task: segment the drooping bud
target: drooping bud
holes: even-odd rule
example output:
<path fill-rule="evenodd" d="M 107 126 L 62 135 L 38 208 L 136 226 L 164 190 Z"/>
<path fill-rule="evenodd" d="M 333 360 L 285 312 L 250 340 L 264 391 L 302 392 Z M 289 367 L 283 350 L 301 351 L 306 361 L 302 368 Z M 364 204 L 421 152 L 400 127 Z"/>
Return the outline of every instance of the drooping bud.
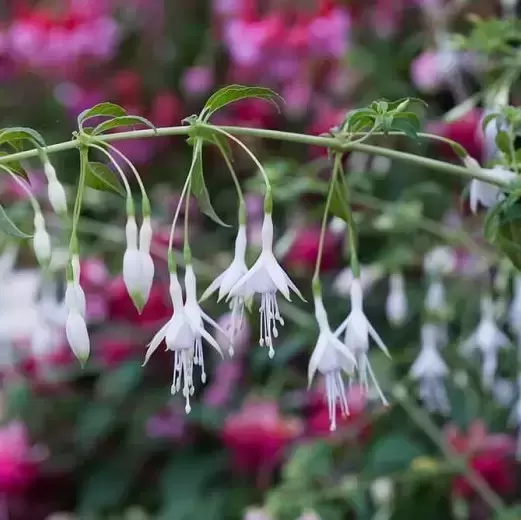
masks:
<path fill-rule="evenodd" d="M 397 326 L 402 325 L 407 317 L 408 307 L 407 298 L 404 287 L 404 280 L 401 273 L 393 273 L 389 280 L 390 288 L 386 304 L 386 314 L 388 319 L 391 324 Z"/>
<path fill-rule="evenodd" d="M 150 252 L 152 237 L 152 230 L 150 216 L 144 216 L 139 235 L 139 249 L 141 260 L 141 265 L 142 271 L 141 276 L 142 292 L 145 304 L 147 302 L 151 289 L 153 283 L 155 270 L 153 260 Z"/>
<path fill-rule="evenodd" d="M 34 218 L 34 229 L 33 246 L 36 257 L 41 266 L 48 266 L 51 256 L 51 241 L 48 232 L 46 231 L 44 218 L 41 212 L 36 212 Z"/>
<path fill-rule="evenodd" d="M 65 305 L 69 312 L 76 311 L 85 319 L 86 313 L 86 298 L 83 290 L 79 284 L 73 281 L 68 281 L 65 294 Z"/>
<path fill-rule="evenodd" d="M 126 239 L 127 247 L 123 259 L 123 279 L 129 295 L 138 311 L 141 312 L 146 302 L 143 292 L 142 287 L 141 275 L 142 271 L 142 262 L 140 253 L 138 249 L 138 230 L 134 215 L 129 215 L 127 220 L 126 229 Z"/>
<path fill-rule="evenodd" d="M 56 214 L 63 215 L 67 213 L 67 199 L 64 187 L 59 181 L 56 175 L 56 172 L 53 166 L 48 161 L 44 163 L 44 172 L 47 178 L 48 184 L 48 197 L 51 205 Z"/>
<path fill-rule="evenodd" d="M 77 309 L 73 309 L 69 311 L 66 323 L 66 337 L 73 352 L 79 361 L 82 367 L 84 367 L 88 359 L 90 352 L 90 341 L 85 320 Z"/>

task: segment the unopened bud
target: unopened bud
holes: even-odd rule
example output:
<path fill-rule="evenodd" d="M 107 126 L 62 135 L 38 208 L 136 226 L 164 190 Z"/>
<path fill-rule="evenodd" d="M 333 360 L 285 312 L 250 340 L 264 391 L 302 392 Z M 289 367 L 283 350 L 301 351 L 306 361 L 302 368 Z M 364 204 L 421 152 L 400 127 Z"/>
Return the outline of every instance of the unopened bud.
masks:
<path fill-rule="evenodd" d="M 403 276 L 399 273 L 396 273 L 390 276 L 390 288 L 386 304 L 386 314 L 389 321 L 392 325 L 398 326 L 403 324 L 407 316 L 408 308 L 407 297 L 405 292 Z"/>
<path fill-rule="evenodd" d="M 51 242 L 50 237 L 45 227 L 45 222 L 42 214 L 39 212 L 34 215 L 34 228 L 35 230 L 33 240 L 33 246 L 36 257 L 41 266 L 48 266 L 51 256 Z"/>
<path fill-rule="evenodd" d="M 65 293 L 65 303 L 66 307 L 69 312 L 75 311 L 79 312 L 80 315 L 85 318 L 86 314 L 86 298 L 84 292 L 78 282 L 68 281 Z"/>
<path fill-rule="evenodd" d="M 141 275 L 142 275 L 142 257 L 140 253 L 137 249 L 133 249 L 127 248 L 124 254 L 123 261 L 123 279 L 129 295 L 138 311 L 141 312 L 146 302 L 143 290 Z"/>
<path fill-rule="evenodd" d="M 139 247 L 140 251 L 148 253 L 150 252 L 151 243 L 152 239 L 152 230 L 150 217 L 146 216 L 143 219 L 142 224 L 140 228 L 139 235 Z"/>
<path fill-rule="evenodd" d="M 51 205 L 54 211 L 58 215 L 65 215 L 67 212 L 67 200 L 65 190 L 62 184 L 56 179 L 49 182 L 48 187 L 48 197 Z"/>
<path fill-rule="evenodd" d="M 79 361 L 82 367 L 84 367 L 88 359 L 90 352 L 90 341 L 85 320 L 76 309 L 72 309 L 68 315 L 66 323 L 66 337 L 73 352 Z"/>

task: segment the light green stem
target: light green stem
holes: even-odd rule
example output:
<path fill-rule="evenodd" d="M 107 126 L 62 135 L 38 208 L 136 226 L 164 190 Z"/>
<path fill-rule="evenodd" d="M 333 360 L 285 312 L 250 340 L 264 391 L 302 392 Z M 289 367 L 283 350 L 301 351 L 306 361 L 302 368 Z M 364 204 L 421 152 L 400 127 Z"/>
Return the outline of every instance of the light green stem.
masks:
<path fill-rule="evenodd" d="M 459 176 L 469 180 L 475 178 L 504 188 L 508 184 L 491 176 L 485 169 L 479 172 L 471 171 L 465 167 L 421 156 L 382 147 L 359 143 L 340 142 L 337 137 L 317 136 L 272 130 L 230 126 L 208 126 L 211 128 L 220 130 L 234 136 L 246 136 L 297 143 L 326 148 L 338 151 L 358 151 L 373 155 L 379 155 L 395 160 L 407 162 L 414 165 L 435 170 L 439 172 Z M 96 136 L 96 141 L 111 142 L 120 140 L 187 135 L 194 130 L 188 126 L 159 128 L 155 130 L 151 129 L 136 130 Z M 47 146 L 43 151 L 48 154 L 56 153 L 79 148 L 82 144 L 78 139 Z M 33 149 L 0 157 L 0 164 L 7 164 L 11 161 L 18 161 L 38 156 L 40 151 Z M 438 140 L 450 143 L 450 140 L 427 134 L 418 133 L 419 136 L 429 139 Z M 400 132 L 389 132 L 389 135 L 405 135 Z M 379 135 L 376 131 L 373 135 Z"/>
<path fill-rule="evenodd" d="M 88 150 L 84 145 L 80 149 L 80 173 L 73 213 L 71 236 L 69 246 L 69 261 L 70 261 L 75 248 L 75 244 L 77 243 L 77 228 L 80 215 L 87 170 L 88 160 Z"/>

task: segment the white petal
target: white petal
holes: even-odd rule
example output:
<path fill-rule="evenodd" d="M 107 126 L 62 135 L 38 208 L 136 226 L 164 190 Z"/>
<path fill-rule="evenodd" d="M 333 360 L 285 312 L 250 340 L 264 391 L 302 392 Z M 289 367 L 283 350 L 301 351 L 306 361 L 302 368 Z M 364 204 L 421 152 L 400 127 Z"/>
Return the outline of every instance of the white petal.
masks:
<path fill-rule="evenodd" d="M 142 366 L 145 366 L 154 352 L 155 352 L 161 343 L 165 338 L 167 330 L 173 318 L 164 324 L 158 332 L 154 336 L 151 341 L 147 346 L 147 349 L 144 362 L 143 362 Z"/>
<path fill-rule="evenodd" d="M 370 335 L 376 343 L 379 348 L 384 352 L 387 357 L 391 358 L 391 356 L 388 349 L 370 322 L 366 319 L 367 325 L 369 332 Z"/>
<path fill-rule="evenodd" d="M 222 352 L 218 344 L 214 338 L 203 328 L 202 330 L 201 328 L 201 335 L 222 357 L 224 357 Z"/>
<path fill-rule="evenodd" d="M 319 334 L 317 342 L 309 361 L 308 368 L 308 389 L 310 388 L 316 372 L 323 356 L 328 345 L 328 340 L 323 334 Z"/>
<path fill-rule="evenodd" d="M 291 300 L 290 296 L 290 292 L 286 280 L 285 272 L 279 264 L 273 255 L 267 255 L 266 268 L 269 275 L 273 282 L 284 297 L 289 301 Z"/>
<path fill-rule="evenodd" d="M 214 280 L 203 293 L 199 300 L 199 301 L 203 301 L 209 297 L 217 290 L 220 288 L 222 281 L 226 274 L 226 271 L 225 271 L 218 276 Z"/>

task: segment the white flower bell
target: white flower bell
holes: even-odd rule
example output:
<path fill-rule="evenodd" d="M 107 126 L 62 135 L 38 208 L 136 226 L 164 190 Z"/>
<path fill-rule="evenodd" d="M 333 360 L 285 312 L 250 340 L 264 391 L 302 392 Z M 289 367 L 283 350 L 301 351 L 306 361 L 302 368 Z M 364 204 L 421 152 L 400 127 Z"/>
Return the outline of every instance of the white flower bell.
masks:
<path fill-rule="evenodd" d="M 48 195 L 49 201 L 55 213 L 59 215 L 63 215 L 67 213 L 67 199 L 64 187 L 58 180 L 54 167 L 48 161 L 44 163 L 44 170 L 48 183 Z"/>
<path fill-rule="evenodd" d="M 245 225 L 240 225 L 238 231 L 235 243 L 235 252 L 234 257 L 229 267 L 218 276 L 210 285 L 202 295 L 201 300 L 206 299 L 218 290 L 218 301 L 229 295 L 230 291 L 237 283 L 248 271 L 245 259 L 247 243 L 247 231 Z M 245 302 L 242 295 L 238 295 L 230 297 L 231 320 L 229 333 L 230 339 L 229 352 L 231 356 L 234 354 L 234 347 L 236 335 L 241 331 L 244 325 L 244 310 Z"/>
<path fill-rule="evenodd" d="M 389 279 L 389 291 L 386 303 L 386 316 L 390 323 L 395 326 L 401 326 L 407 318 L 408 308 L 407 296 L 405 292 L 403 275 L 400 273 L 393 273 Z"/>
<path fill-rule="evenodd" d="M 369 376 L 371 379 L 375 389 L 384 405 L 388 403 L 380 388 L 368 359 L 369 343 L 370 336 L 377 345 L 389 358 L 391 357 L 388 349 L 366 316 L 363 309 L 363 295 L 361 283 L 359 279 L 354 279 L 351 285 L 350 297 L 351 299 L 351 310 L 349 314 L 342 324 L 334 331 L 337 337 L 345 331 L 344 343 L 353 353 L 357 361 L 360 384 L 369 394 Z"/>
<path fill-rule="evenodd" d="M 481 303 L 481 318 L 478 326 L 468 339 L 464 341 L 460 348 L 461 353 L 467 357 L 478 351 L 482 357 L 482 381 L 485 387 L 492 388 L 497 368 L 498 360 L 497 362 L 498 351 L 511 345 L 510 339 L 498 327 L 495 320 L 495 308 L 494 303 L 490 297 L 483 297 Z"/>
<path fill-rule="evenodd" d="M 42 213 L 38 211 L 34 216 L 34 230 L 33 245 L 35 254 L 38 261 L 42 266 L 48 266 L 51 256 L 51 242 L 50 237 L 45 227 L 45 221 Z"/>
<path fill-rule="evenodd" d="M 256 294 L 261 294 L 260 317 L 260 337 L 259 342 L 261 346 L 267 346 L 269 350 L 269 358 L 273 357 L 275 353 L 272 339 L 278 337 L 277 323 L 284 326 L 284 320 L 280 313 L 277 301 L 277 290 L 290 302 L 290 290 L 294 292 L 303 300 L 304 299 L 299 290 L 276 260 L 273 251 L 273 225 L 271 212 L 266 210 L 262 227 L 262 250 L 256 262 L 249 270 L 234 286 L 229 293 L 227 300 L 237 297 L 247 301 Z"/>
<path fill-rule="evenodd" d="M 330 327 L 320 292 L 314 295 L 315 315 L 319 329 L 318 339 L 309 362 L 308 371 L 308 388 L 310 387 L 317 370 L 324 376 L 328 405 L 331 431 L 336 430 L 336 408 L 338 403 L 344 416 L 349 414 L 345 388 L 342 374 L 346 373 L 350 378 L 353 374 L 356 364 L 354 355 L 334 334 Z"/>
<path fill-rule="evenodd" d="M 439 411 L 446 414 L 450 411 L 450 407 L 443 381 L 448 373 L 448 369 L 437 348 L 438 338 L 438 331 L 436 325 L 427 324 L 422 326 L 421 333 L 421 349 L 417 358 L 411 367 L 410 372 L 410 376 L 414 379 L 419 382 L 419 395 L 425 406 L 430 411 Z"/>
<path fill-rule="evenodd" d="M 123 279 L 128 292 L 134 304 L 139 312 L 141 313 L 148 299 L 153 281 L 154 275 L 154 266 L 150 251 L 152 232 L 150 221 L 150 217 L 146 216 L 143 220 L 142 226 L 139 233 L 139 249 L 138 246 L 138 229 L 134 215 L 129 214 L 126 225 L 126 248 L 123 259 Z"/>
<path fill-rule="evenodd" d="M 487 208 L 493 206 L 498 200 L 502 193 L 502 188 L 478 179 L 473 179 L 470 184 L 469 199 L 471 211 L 475 214 L 479 204 Z M 471 170 L 479 173 L 484 172 L 500 182 L 510 183 L 517 178 L 516 173 L 507 169 L 500 165 L 487 169 L 482 169 L 477 161 L 470 156 L 466 156 L 463 160 L 465 166 Z"/>

